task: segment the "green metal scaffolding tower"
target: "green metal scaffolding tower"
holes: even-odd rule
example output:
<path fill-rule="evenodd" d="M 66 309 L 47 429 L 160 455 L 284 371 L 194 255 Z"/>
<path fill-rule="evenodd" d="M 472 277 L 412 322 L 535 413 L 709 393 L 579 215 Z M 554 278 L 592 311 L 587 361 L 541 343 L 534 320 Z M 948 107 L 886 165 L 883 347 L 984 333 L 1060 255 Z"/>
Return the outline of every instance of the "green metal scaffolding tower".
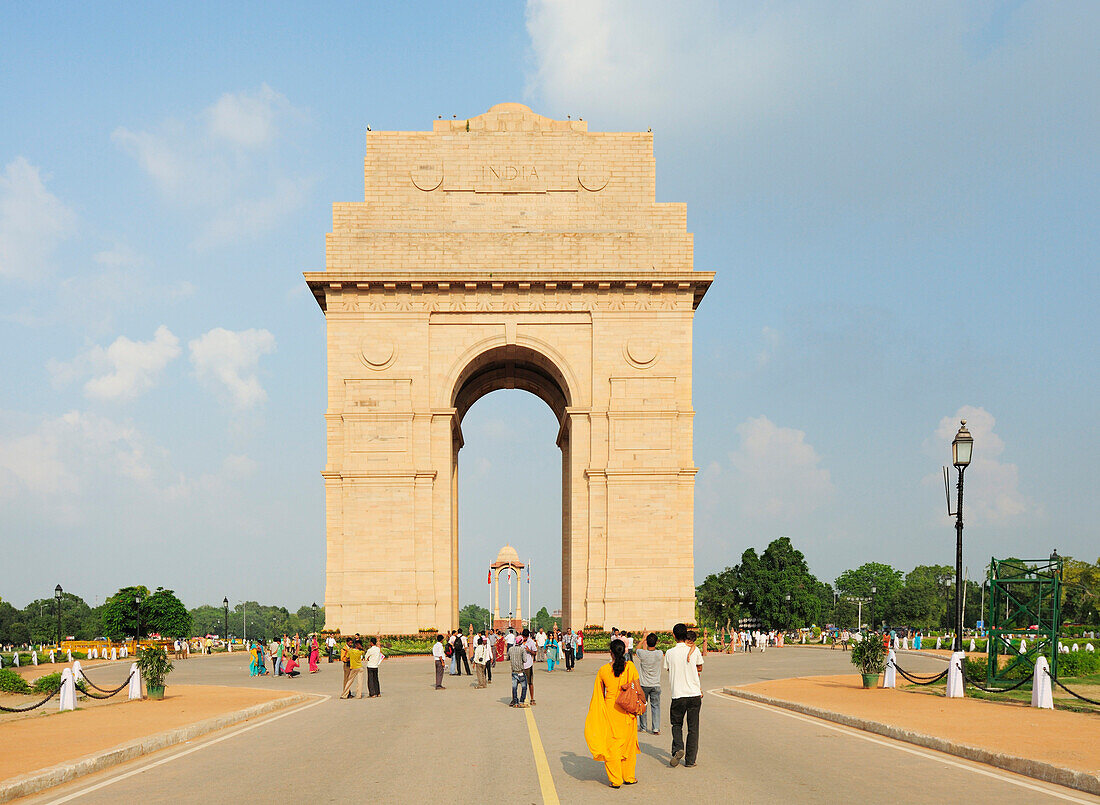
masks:
<path fill-rule="evenodd" d="M 990 588 L 988 618 L 989 628 L 987 682 L 990 686 L 1003 686 L 1031 673 L 1040 653 L 1048 657 L 1051 675 L 1057 679 L 1058 638 L 1061 622 L 1060 596 L 1063 561 L 1055 551 L 1049 559 L 1035 560 L 1003 559 L 991 558 L 989 580 Z M 1013 648 L 1010 641 L 1014 635 L 1020 635 L 1032 642 L 1023 655 Z M 1001 657 L 1007 658 L 1002 664 Z"/>

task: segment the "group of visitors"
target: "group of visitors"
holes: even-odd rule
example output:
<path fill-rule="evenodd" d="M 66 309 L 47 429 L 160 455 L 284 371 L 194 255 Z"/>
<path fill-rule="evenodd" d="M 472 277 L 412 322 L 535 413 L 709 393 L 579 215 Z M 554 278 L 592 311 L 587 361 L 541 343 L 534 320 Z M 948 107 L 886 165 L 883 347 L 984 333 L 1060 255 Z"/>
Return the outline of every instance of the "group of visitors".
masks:
<path fill-rule="evenodd" d="M 293 678 L 300 675 L 299 653 L 304 645 L 308 652 L 309 673 L 317 673 L 319 669 L 319 646 L 316 635 L 309 636 L 308 641 L 303 641 L 298 634 L 291 638 L 285 635 L 280 639 L 272 639 L 267 645 L 262 641 L 252 641 L 249 645 L 249 666 L 250 676 L 260 676 L 269 675 Z M 267 669 L 268 660 L 273 668 L 269 674 Z"/>
<path fill-rule="evenodd" d="M 363 698 L 363 678 L 365 669 L 369 699 L 381 696 L 379 677 L 379 668 L 385 657 L 374 636 L 369 638 L 369 647 L 365 649 L 363 639 L 357 635 L 341 645 L 340 658 L 344 668 L 344 678 L 342 692 L 340 698 L 355 698 L 351 687 L 356 687 L 359 699 Z"/>
<path fill-rule="evenodd" d="M 614 788 L 637 783 L 636 766 L 638 751 L 637 731 L 652 724 L 652 734 L 660 734 L 660 700 L 662 671 L 667 672 L 671 699 L 669 713 L 672 735 L 670 766 L 695 767 L 698 754 L 699 717 L 702 700 L 700 678 L 704 661 L 702 654 L 695 644 L 698 635 L 679 622 L 672 629 L 676 644 L 665 653 L 657 648 L 657 635 L 643 634 L 642 646 L 634 653 L 638 663 L 627 659 L 629 640 L 621 636 L 611 639 L 609 646 L 611 661 L 598 670 L 585 726 L 585 738 L 594 759 L 603 762 L 610 785 Z M 628 693 L 639 688 L 645 704 L 640 714 L 633 711 Z M 686 741 L 683 732 L 684 720 L 688 723 Z"/>

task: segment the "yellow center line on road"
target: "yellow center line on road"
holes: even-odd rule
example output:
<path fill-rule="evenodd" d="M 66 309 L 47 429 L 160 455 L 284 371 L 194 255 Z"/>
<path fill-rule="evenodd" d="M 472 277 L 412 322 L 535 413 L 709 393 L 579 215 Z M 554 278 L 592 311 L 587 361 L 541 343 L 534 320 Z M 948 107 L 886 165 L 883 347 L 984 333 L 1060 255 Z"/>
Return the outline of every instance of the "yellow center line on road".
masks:
<path fill-rule="evenodd" d="M 561 805 L 554 785 L 549 766 L 533 714 L 532 709 L 526 709 L 525 714 L 542 795 L 544 805 Z"/>

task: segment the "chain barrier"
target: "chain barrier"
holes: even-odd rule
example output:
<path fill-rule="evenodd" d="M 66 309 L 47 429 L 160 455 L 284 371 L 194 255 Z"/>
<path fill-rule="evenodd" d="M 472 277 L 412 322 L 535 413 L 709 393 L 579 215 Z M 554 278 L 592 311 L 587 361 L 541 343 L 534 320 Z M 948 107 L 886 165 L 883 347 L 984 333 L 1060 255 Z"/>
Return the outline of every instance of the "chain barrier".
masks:
<path fill-rule="evenodd" d="M 82 677 L 85 682 L 97 691 L 101 693 L 108 694 L 108 696 L 113 696 L 129 685 L 130 681 L 133 676 L 132 672 L 119 688 L 109 691 L 101 688 L 89 679 L 86 675 L 82 674 Z"/>
<path fill-rule="evenodd" d="M 1049 669 L 1044 669 L 1045 672 L 1050 679 L 1057 685 L 1071 695 L 1080 700 L 1091 704 L 1100 706 L 1100 701 L 1096 701 L 1085 697 L 1073 691 L 1051 675 Z"/>
<path fill-rule="evenodd" d="M 133 676 L 132 672 L 123 684 L 112 691 L 105 690 L 97 686 L 85 677 L 83 677 L 84 681 L 93 688 L 107 695 L 97 695 L 88 690 L 83 691 L 83 694 L 93 699 L 102 700 L 108 699 L 116 695 L 124 689 L 128 687 Z"/>
<path fill-rule="evenodd" d="M 911 675 L 895 664 L 894 665 L 895 670 L 911 683 L 922 686 L 936 683 L 943 679 L 948 673 L 946 669 L 936 676 L 927 678 Z"/>
<path fill-rule="evenodd" d="M 964 667 L 962 670 L 963 677 L 965 682 L 980 690 L 990 693 L 1003 693 L 1015 690 L 1032 681 L 1032 676 L 1026 676 L 1013 686 L 1005 688 L 987 688 L 968 677 Z"/>
<path fill-rule="evenodd" d="M 35 704 L 19 708 L 11 708 L 0 706 L 0 712 L 13 713 L 20 713 L 32 711 L 42 706 L 59 694 L 60 689 L 49 694 L 47 697 Z"/>

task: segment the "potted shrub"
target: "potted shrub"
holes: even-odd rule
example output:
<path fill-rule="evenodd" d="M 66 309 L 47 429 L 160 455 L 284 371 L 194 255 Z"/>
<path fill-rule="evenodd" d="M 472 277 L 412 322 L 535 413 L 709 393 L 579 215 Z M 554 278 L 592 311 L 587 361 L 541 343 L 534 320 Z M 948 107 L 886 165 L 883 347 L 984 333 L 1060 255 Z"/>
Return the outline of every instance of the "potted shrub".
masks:
<path fill-rule="evenodd" d="M 871 632 L 853 645 L 850 653 L 851 662 L 860 668 L 864 688 L 871 688 L 877 685 L 879 675 L 884 671 L 887 655 L 887 650 L 881 637 Z"/>
<path fill-rule="evenodd" d="M 145 685 L 149 699 L 160 700 L 164 699 L 165 680 L 167 676 L 173 669 L 173 665 L 162 647 L 143 647 L 137 656 L 136 663 Z"/>

